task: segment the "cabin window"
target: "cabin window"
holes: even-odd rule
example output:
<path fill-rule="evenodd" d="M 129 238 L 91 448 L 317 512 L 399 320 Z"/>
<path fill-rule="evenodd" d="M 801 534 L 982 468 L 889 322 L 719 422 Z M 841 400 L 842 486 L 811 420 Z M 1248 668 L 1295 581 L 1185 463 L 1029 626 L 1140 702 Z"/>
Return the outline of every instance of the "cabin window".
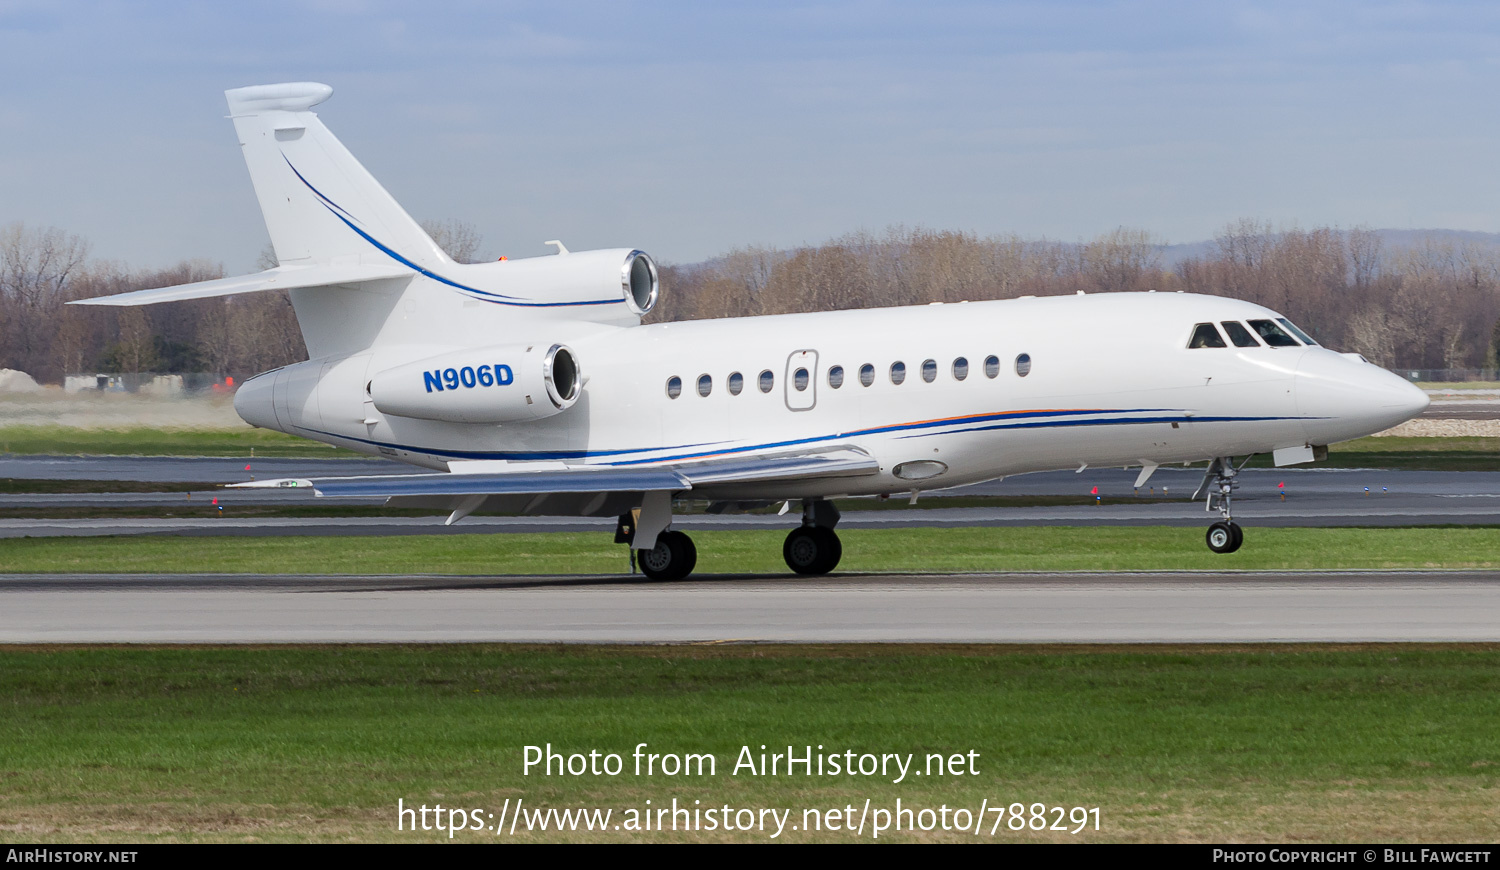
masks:
<path fill-rule="evenodd" d="M 1020 377 L 1025 377 L 1030 373 L 1032 366 L 1032 361 L 1030 356 L 1026 353 L 1019 354 L 1015 361 L 1015 368 L 1016 374 Z"/>
<path fill-rule="evenodd" d="M 990 355 L 984 360 L 984 369 L 986 377 L 993 379 L 999 376 L 1000 370 L 1000 361 L 998 356 Z"/>
<path fill-rule="evenodd" d="M 712 377 L 707 374 L 701 374 L 697 381 L 697 390 L 700 396 L 705 397 L 709 396 L 712 390 Z"/>
<path fill-rule="evenodd" d="M 680 396 L 682 389 L 682 382 L 680 377 L 672 376 L 666 381 L 666 390 L 667 394 L 670 399 L 675 399 Z"/>
<path fill-rule="evenodd" d="M 794 385 L 796 390 L 800 392 L 804 391 L 808 388 L 810 381 L 810 376 L 807 368 L 797 368 L 794 373 Z"/>
<path fill-rule="evenodd" d="M 1189 343 L 1189 349 L 1208 348 L 1222 348 L 1227 346 L 1219 332 L 1212 323 L 1201 323 L 1196 325 Z"/>
<path fill-rule="evenodd" d="M 1236 347 L 1260 347 L 1259 343 L 1243 325 L 1236 321 L 1226 321 L 1221 323 L 1232 342 Z"/>
<path fill-rule="evenodd" d="M 1257 332 L 1267 345 L 1274 347 L 1295 347 L 1299 346 L 1298 342 L 1278 326 L 1270 320 L 1249 320 L 1249 324 Z"/>
<path fill-rule="evenodd" d="M 937 373 L 937 365 L 935 360 L 929 359 L 922 362 L 921 373 L 924 382 L 931 383 L 935 380 Z"/>
<path fill-rule="evenodd" d="M 829 386 L 833 389 L 839 389 L 844 382 L 844 369 L 840 366 L 834 366 L 828 370 L 828 380 Z"/>
<path fill-rule="evenodd" d="M 1316 346 L 1319 344 L 1310 337 L 1307 333 L 1285 318 L 1277 318 L 1277 321 L 1306 344 L 1312 346 Z"/>
<path fill-rule="evenodd" d="M 744 376 L 739 372 L 733 372 L 728 378 L 727 383 L 729 394 L 737 396 L 742 392 L 744 384 Z"/>
<path fill-rule="evenodd" d="M 961 381 L 965 380 L 968 374 L 969 366 L 968 360 L 964 357 L 959 357 L 954 360 L 952 367 L 952 374 L 955 379 Z"/>
<path fill-rule="evenodd" d="M 875 379 L 875 367 L 868 363 L 861 366 L 859 373 L 860 382 L 864 387 L 868 387 L 872 385 Z"/>
<path fill-rule="evenodd" d="M 758 384 L 759 388 L 762 393 L 769 393 L 773 389 L 774 383 L 774 375 L 770 370 L 766 370 L 760 373 L 758 380 Z"/>
<path fill-rule="evenodd" d="M 890 379 L 893 384 L 899 385 L 904 382 L 906 375 L 906 368 L 903 362 L 898 361 L 892 364 L 890 368 Z"/>

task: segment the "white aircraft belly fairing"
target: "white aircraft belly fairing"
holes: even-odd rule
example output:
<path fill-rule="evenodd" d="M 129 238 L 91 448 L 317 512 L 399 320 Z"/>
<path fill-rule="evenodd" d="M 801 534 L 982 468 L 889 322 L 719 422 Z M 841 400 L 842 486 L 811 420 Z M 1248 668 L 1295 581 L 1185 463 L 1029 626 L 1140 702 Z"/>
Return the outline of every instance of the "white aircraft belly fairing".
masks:
<path fill-rule="evenodd" d="M 451 523 L 478 509 L 531 514 L 621 515 L 621 530 L 653 578 L 685 577 L 697 558 L 691 540 L 670 528 L 672 499 L 704 499 L 715 511 L 801 499 L 803 523 L 789 534 L 783 555 L 798 573 L 823 574 L 839 561 L 834 498 L 915 493 L 1031 471 L 1092 466 L 1142 466 L 1208 461 L 1207 508 L 1221 513 L 1207 534 L 1211 549 L 1233 552 L 1243 539 L 1229 512 L 1239 457 L 1271 452 L 1279 463 L 1309 461 L 1328 443 L 1369 435 L 1413 417 L 1428 405 L 1424 392 L 1361 359 L 1323 349 L 1276 312 L 1239 300 L 1172 293 L 1101 294 L 643 325 L 660 292 L 655 263 L 636 248 L 570 252 L 559 242 L 557 256 L 463 265 L 449 259 L 309 110 L 333 93 L 325 84 L 293 83 L 227 91 L 231 112 L 280 266 L 258 275 L 79 301 L 74 304 L 133 305 L 288 288 L 312 359 L 247 380 L 235 397 L 236 410 L 251 424 L 432 468 L 436 474 L 255 482 L 240 486 L 309 488 L 326 497 L 386 495 L 392 503 L 449 509 Z"/>

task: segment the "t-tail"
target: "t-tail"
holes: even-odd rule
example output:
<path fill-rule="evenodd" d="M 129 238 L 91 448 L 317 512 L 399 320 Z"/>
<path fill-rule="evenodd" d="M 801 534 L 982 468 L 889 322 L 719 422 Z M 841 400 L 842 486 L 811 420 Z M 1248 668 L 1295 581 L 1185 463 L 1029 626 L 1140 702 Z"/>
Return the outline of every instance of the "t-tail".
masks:
<path fill-rule="evenodd" d="M 318 361 L 386 347 L 377 363 L 396 365 L 453 348 L 522 342 L 550 346 L 551 325 L 567 320 L 633 326 L 654 306 L 660 292 L 656 267 L 647 255 L 631 248 L 570 252 L 557 241 L 558 255 L 474 264 L 455 263 L 310 110 L 333 95 L 329 85 L 301 82 L 237 88 L 226 92 L 229 110 L 279 265 L 258 274 L 81 300 L 71 304 L 127 306 L 276 290 L 288 290 L 310 357 Z M 518 337 L 535 328 L 538 336 Z"/>
<path fill-rule="evenodd" d="M 309 109 L 330 98 L 334 89 L 324 84 L 300 82 L 238 88 L 226 92 L 229 110 L 278 261 L 282 266 L 344 263 L 406 264 L 419 269 L 442 270 L 453 262 Z"/>

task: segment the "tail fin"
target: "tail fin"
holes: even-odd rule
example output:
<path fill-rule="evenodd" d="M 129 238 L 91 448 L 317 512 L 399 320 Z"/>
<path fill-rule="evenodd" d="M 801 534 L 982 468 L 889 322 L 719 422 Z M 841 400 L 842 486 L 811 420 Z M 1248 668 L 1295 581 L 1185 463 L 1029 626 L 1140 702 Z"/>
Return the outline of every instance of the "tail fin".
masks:
<path fill-rule="evenodd" d="M 278 261 L 284 265 L 347 263 L 440 267 L 452 261 L 310 110 L 333 94 L 329 85 L 303 82 L 255 86 L 225 91 L 230 112 Z"/>

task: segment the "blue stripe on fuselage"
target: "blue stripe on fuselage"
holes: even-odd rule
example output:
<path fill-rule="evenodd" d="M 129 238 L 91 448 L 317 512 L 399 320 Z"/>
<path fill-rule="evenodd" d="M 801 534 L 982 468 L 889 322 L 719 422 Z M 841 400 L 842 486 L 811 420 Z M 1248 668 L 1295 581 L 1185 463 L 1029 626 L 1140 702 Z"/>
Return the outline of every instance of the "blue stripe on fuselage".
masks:
<path fill-rule="evenodd" d="M 616 466 L 685 461 L 807 445 L 867 436 L 913 431 L 917 434 L 899 436 L 903 439 L 1006 429 L 1025 429 L 1183 422 L 1264 422 L 1282 420 L 1323 419 L 1285 416 L 1161 416 L 1160 412 L 1171 409 L 1082 409 L 1076 410 L 1021 411 L 995 413 L 891 425 L 803 438 L 730 447 L 718 447 L 722 442 L 664 447 L 561 451 L 467 451 L 426 448 L 359 438 L 311 429 L 302 430 L 348 441 L 427 455 L 439 458 L 533 461 L 579 460 L 609 457 L 619 457 L 593 465 Z M 711 448 L 667 456 L 624 458 L 628 455 L 686 450 L 690 448 Z M 1152 417 L 1127 417 L 1115 416 L 1096 419 L 1077 419 L 1080 415 L 1154 413 Z M 961 427 L 942 432 L 921 431 L 943 426 Z M 989 422 L 1003 419 L 1017 422 Z"/>

